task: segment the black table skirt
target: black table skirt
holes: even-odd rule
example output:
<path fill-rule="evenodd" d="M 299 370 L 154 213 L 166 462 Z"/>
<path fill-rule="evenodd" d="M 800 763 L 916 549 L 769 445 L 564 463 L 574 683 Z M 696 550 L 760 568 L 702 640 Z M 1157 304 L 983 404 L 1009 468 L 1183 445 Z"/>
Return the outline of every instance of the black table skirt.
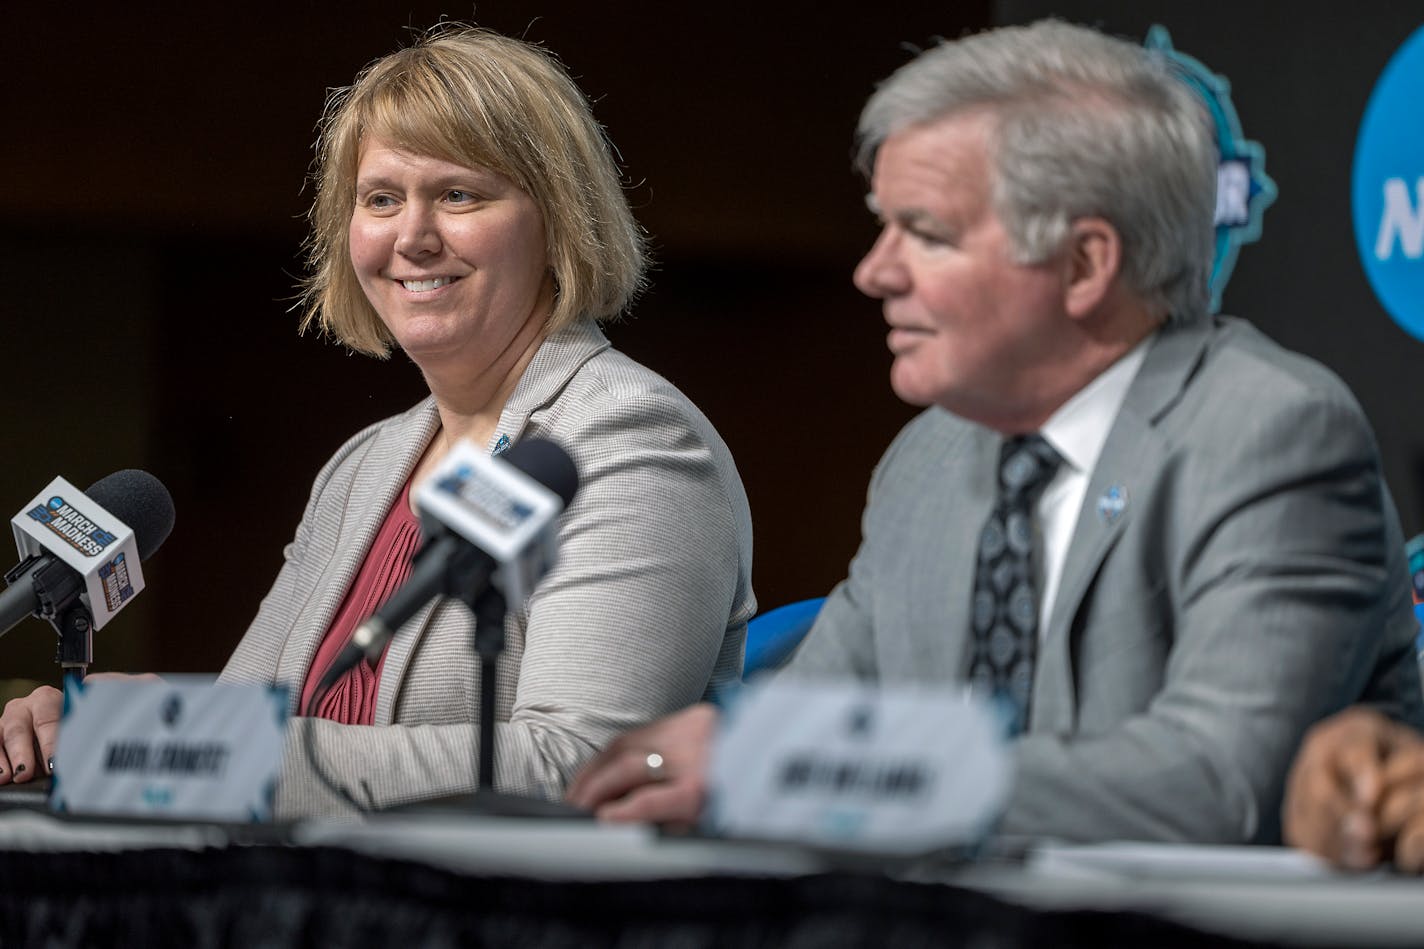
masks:
<path fill-rule="evenodd" d="M 1030 911 L 973 891 L 937 885 L 906 883 L 872 875 L 830 874 L 788 879 L 725 877 L 613 883 L 573 883 L 462 875 L 414 863 L 357 855 L 341 849 L 245 846 L 201 851 L 145 850 L 98 854 L 0 853 L 0 946 L 353 946 L 678 947 L 964 946 L 985 949 L 1004 947 L 1197 946 L 1246 945 L 1138 913 Z"/>

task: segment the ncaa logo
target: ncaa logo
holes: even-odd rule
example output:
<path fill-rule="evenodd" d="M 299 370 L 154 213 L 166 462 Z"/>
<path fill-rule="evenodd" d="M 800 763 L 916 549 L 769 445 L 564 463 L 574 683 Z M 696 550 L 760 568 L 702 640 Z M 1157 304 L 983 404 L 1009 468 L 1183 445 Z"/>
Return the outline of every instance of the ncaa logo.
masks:
<path fill-rule="evenodd" d="M 1420 101 L 1424 94 L 1424 26 L 1410 36 L 1391 59 L 1370 96 L 1356 142 L 1352 178 L 1352 213 L 1356 244 L 1366 276 L 1376 296 L 1398 325 L 1417 339 L 1424 340 L 1424 129 Z"/>

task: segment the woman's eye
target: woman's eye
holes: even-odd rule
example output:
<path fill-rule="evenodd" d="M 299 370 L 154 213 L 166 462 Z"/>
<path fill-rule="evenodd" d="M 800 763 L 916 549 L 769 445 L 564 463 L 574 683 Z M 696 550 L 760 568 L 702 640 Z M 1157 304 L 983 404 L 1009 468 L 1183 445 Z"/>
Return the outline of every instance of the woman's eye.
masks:
<path fill-rule="evenodd" d="M 455 189 L 451 189 L 447 194 L 446 199 L 452 203 L 467 203 L 476 200 L 475 195 L 471 192 Z"/>

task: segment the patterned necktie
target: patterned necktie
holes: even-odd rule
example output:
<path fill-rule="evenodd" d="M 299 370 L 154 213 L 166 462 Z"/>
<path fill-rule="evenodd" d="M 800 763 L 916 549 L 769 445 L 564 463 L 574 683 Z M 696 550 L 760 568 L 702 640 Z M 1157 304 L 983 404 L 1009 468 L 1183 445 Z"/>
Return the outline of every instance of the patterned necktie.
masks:
<path fill-rule="evenodd" d="M 973 596 L 970 683 L 974 693 L 993 698 L 1003 705 L 1010 722 L 1010 734 L 1017 734 L 1027 728 L 1038 633 L 1038 610 L 1037 580 L 1034 569 L 1034 503 L 1059 466 L 1061 458 L 1043 438 L 1037 434 L 1006 439 L 1001 447 L 996 504 L 980 534 Z"/>

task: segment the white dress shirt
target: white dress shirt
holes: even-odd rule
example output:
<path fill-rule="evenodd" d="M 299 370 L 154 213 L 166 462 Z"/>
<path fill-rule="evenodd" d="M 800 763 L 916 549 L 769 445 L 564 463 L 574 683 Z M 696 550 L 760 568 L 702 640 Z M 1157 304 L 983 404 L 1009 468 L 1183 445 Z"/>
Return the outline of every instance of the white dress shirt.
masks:
<path fill-rule="evenodd" d="M 1073 396 L 1052 414 L 1039 431 L 1064 461 L 1040 497 L 1035 507 L 1041 542 L 1041 591 L 1039 607 L 1039 636 L 1045 635 L 1069 547 L 1084 500 L 1091 474 L 1130 386 L 1142 363 L 1152 336 L 1149 336 Z"/>

